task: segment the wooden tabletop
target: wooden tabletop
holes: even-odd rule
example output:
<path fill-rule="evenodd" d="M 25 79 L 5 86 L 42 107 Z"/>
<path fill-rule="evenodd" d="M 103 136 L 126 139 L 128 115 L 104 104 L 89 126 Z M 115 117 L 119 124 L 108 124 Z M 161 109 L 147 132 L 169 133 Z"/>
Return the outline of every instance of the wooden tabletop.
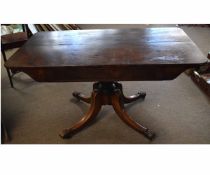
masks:
<path fill-rule="evenodd" d="M 44 82 L 86 81 L 120 81 L 143 80 L 170 80 L 176 78 L 180 73 L 189 68 L 196 68 L 206 63 L 207 59 L 181 28 L 147 28 L 145 29 L 115 29 L 93 30 L 78 30 L 70 31 L 48 32 L 40 32 L 36 34 L 27 41 L 25 45 L 21 48 L 6 62 L 5 66 L 11 69 L 22 71 L 26 73 L 36 80 Z"/>

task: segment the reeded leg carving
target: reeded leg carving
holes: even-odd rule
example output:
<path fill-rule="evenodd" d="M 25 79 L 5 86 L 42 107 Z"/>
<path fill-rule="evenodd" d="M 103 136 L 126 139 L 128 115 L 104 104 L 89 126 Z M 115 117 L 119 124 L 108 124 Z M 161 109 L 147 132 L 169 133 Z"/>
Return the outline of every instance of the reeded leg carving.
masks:
<path fill-rule="evenodd" d="M 123 98 L 122 93 L 121 91 L 117 91 L 112 97 L 112 105 L 115 111 L 122 120 L 129 126 L 139 132 L 145 135 L 147 138 L 152 139 L 153 139 L 155 135 L 152 131 L 140 124 L 135 121 L 131 118 L 130 117 L 125 110 L 123 103 Z"/>
<path fill-rule="evenodd" d="M 92 121 L 97 115 L 101 108 L 101 106 L 100 93 L 94 92 L 93 91 L 91 98 L 91 105 L 88 111 L 80 121 L 70 128 L 66 129 L 64 129 L 60 135 L 63 138 L 68 138 L 72 136 L 74 134 L 82 129 L 90 123 L 90 121 Z"/>
<path fill-rule="evenodd" d="M 91 103 L 91 97 L 87 97 L 81 93 L 79 92 L 73 92 L 72 94 L 76 99 L 80 100 L 89 104 Z"/>

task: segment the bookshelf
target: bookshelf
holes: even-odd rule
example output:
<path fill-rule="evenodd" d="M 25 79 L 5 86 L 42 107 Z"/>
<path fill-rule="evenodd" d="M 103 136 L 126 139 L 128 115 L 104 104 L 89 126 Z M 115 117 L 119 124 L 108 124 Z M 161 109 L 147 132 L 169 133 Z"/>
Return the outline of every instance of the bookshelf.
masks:
<path fill-rule="evenodd" d="M 74 24 L 28 24 L 28 26 L 29 28 L 33 35 L 34 34 L 38 32 L 49 31 L 56 31 L 71 30 L 77 30 L 81 29 L 78 25 Z"/>

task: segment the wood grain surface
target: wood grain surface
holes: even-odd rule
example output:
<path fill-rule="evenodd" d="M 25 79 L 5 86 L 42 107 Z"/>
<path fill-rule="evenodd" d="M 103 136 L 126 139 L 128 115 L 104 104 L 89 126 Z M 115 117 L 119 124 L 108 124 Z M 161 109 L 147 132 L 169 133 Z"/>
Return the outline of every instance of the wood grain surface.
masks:
<path fill-rule="evenodd" d="M 147 28 L 145 29 L 121 29 L 87 30 L 66 31 L 52 32 L 40 32 L 31 37 L 24 46 L 20 49 L 6 62 L 5 66 L 11 69 L 22 71 L 29 75 L 37 81 L 46 82 L 90 81 L 121 81 L 144 80 L 170 80 L 175 78 L 184 71 L 189 68 L 197 68 L 207 62 L 207 59 L 198 48 L 185 33 L 181 28 Z"/>

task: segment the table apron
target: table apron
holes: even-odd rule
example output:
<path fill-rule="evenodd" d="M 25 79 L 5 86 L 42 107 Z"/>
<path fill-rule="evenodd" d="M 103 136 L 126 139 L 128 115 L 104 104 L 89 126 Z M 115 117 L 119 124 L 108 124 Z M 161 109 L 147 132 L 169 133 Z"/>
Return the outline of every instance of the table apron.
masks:
<path fill-rule="evenodd" d="M 141 67 L 124 67 L 126 68 L 120 67 L 94 67 L 96 68 L 90 67 L 70 67 L 72 68 L 66 67 L 44 68 L 33 68 L 29 69 L 19 68 L 18 70 L 26 73 L 35 80 L 39 82 L 82 82 L 105 81 L 144 81 L 149 80 L 147 81 L 158 80 L 170 80 L 175 79 L 178 75 L 190 67 L 184 66 L 143 66 Z M 13 69 L 16 70 L 18 69 Z"/>

